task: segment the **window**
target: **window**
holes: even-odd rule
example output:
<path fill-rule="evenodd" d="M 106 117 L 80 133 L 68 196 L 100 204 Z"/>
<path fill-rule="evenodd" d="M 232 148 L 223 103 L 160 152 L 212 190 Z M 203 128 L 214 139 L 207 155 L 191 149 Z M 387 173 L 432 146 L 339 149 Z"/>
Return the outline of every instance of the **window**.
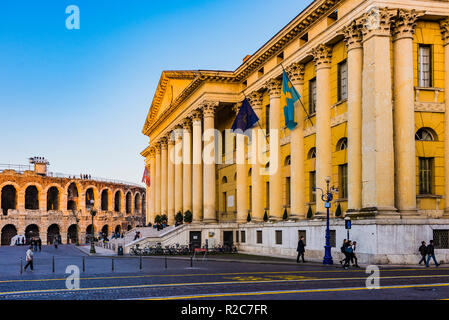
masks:
<path fill-rule="evenodd" d="M 257 244 L 262 244 L 262 232 L 263 231 L 259 230 L 256 232 L 256 236 Z"/>
<path fill-rule="evenodd" d="M 292 157 L 288 156 L 285 158 L 284 165 L 285 166 L 290 166 L 291 164 L 291 158 Z"/>
<path fill-rule="evenodd" d="M 347 62 L 345 61 L 338 64 L 338 100 L 341 101 L 347 99 Z"/>
<path fill-rule="evenodd" d="M 431 57 L 432 51 L 430 45 L 419 45 L 418 50 L 418 83 L 419 87 L 432 87 L 432 61 Z"/>
<path fill-rule="evenodd" d="M 330 230 L 330 243 L 331 247 L 336 247 L 336 231 L 334 230 Z"/>
<path fill-rule="evenodd" d="M 315 182 L 316 172 L 314 171 L 310 172 L 309 173 L 309 180 L 310 192 L 309 196 L 310 202 L 316 202 L 316 194 L 314 190 L 314 189 L 316 186 Z"/>
<path fill-rule="evenodd" d="M 416 132 L 415 136 L 415 140 L 418 141 L 437 141 L 437 136 L 435 132 L 432 129 L 428 128 L 421 128 Z"/>
<path fill-rule="evenodd" d="M 340 151 L 345 150 L 348 148 L 348 142 L 347 138 L 343 138 L 338 141 L 336 151 Z"/>
<path fill-rule="evenodd" d="M 245 243 L 246 241 L 246 232 L 242 230 L 240 233 L 241 239 L 241 243 Z"/>
<path fill-rule="evenodd" d="M 316 113 L 316 78 L 315 78 L 309 81 L 309 113 L 310 115 Z"/>
<path fill-rule="evenodd" d="M 282 245 L 282 231 L 280 230 L 276 230 L 275 233 L 275 243 L 278 245 Z"/>
<path fill-rule="evenodd" d="M 314 147 L 310 149 L 308 153 L 308 159 L 312 159 L 316 158 L 316 148 Z"/>
<path fill-rule="evenodd" d="M 307 239 L 306 234 L 306 230 L 298 230 L 298 241 L 302 238 L 300 237 L 304 237 L 303 243 L 304 243 L 305 246 L 307 242 L 306 243 Z"/>
<path fill-rule="evenodd" d="M 223 130 L 222 133 L 222 155 L 225 156 L 226 154 L 226 130 Z"/>
<path fill-rule="evenodd" d="M 433 183 L 433 166 L 434 158 L 426 158 L 420 157 L 419 160 L 419 193 L 422 194 L 433 194 L 432 181 Z"/>
<path fill-rule="evenodd" d="M 434 244 L 435 248 L 440 249 L 449 249 L 449 230 L 433 230 L 433 236 Z"/>
<path fill-rule="evenodd" d="M 239 231 L 236 231 L 236 243 L 240 242 L 239 241 Z"/>
<path fill-rule="evenodd" d="M 249 209 L 251 212 L 252 208 L 252 187 L 250 184 L 249 189 L 248 193 L 249 191 Z"/>
<path fill-rule="evenodd" d="M 270 186 L 269 182 L 266 182 L 266 208 L 269 209 L 270 207 L 270 189 L 269 184 Z"/>
<path fill-rule="evenodd" d="M 291 179 L 290 177 L 286 177 L 286 186 L 285 190 L 286 194 L 285 193 L 286 199 L 286 204 L 287 206 L 291 206 Z"/>
<path fill-rule="evenodd" d="M 227 210 L 227 192 L 223 192 L 223 210 L 226 214 Z"/>
<path fill-rule="evenodd" d="M 339 165 L 339 172 L 340 198 L 345 199 L 349 198 L 348 197 L 348 165 L 346 164 L 342 164 L 344 165 Z"/>
<path fill-rule="evenodd" d="M 265 115 L 266 131 L 266 135 L 269 136 L 270 130 L 270 105 L 267 105 L 265 109 Z"/>

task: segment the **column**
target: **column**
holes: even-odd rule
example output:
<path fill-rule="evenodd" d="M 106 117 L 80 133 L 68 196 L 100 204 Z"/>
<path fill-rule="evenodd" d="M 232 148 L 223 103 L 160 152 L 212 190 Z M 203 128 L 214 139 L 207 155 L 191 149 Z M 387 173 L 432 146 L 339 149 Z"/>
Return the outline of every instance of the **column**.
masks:
<path fill-rule="evenodd" d="M 359 22 L 362 27 L 363 41 L 363 71 L 362 94 L 362 185 L 362 213 L 384 217 L 399 217 L 394 206 L 394 165 L 393 132 L 392 95 L 390 52 L 390 20 L 397 12 L 384 8 L 364 14 Z"/>
<path fill-rule="evenodd" d="M 175 163 L 174 158 L 175 138 L 173 133 L 168 136 L 168 157 L 167 162 L 168 160 L 167 175 L 167 211 L 168 221 L 169 225 L 173 225 L 175 221 L 174 216 L 175 218 Z"/>
<path fill-rule="evenodd" d="M 236 151 L 236 198 L 237 212 L 236 223 L 247 223 L 248 207 L 248 197 L 247 174 L 247 166 L 246 157 L 247 153 L 246 146 L 247 136 L 242 133 L 235 133 Z M 240 105 L 235 105 L 233 110 L 238 114 Z"/>
<path fill-rule="evenodd" d="M 183 176 L 182 153 L 182 129 L 179 125 L 175 130 L 175 143 L 174 150 L 175 172 L 175 211 L 175 215 L 180 212 L 183 215 L 183 181 L 182 183 Z"/>
<path fill-rule="evenodd" d="M 303 219 L 306 217 L 305 200 L 305 168 L 304 163 L 305 159 L 304 152 L 304 111 L 302 106 L 299 102 L 295 104 L 295 113 L 297 125 L 290 133 L 291 159 L 291 179 L 290 196 L 291 202 L 290 215 L 290 219 L 295 220 Z M 301 96 L 303 96 L 304 74 L 304 65 L 299 63 L 294 63 L 287 68 L 287 70 L 289 77 L 293 85 Z"/>
<path fill-rule="evenodd" d="M 444 43 L 444 57 L 445 83 L 444 87 L 445 91 L 445 120 L 444 142 L 445 154 L 444 158 L 445 166 L 445 208 L 444 213 L 445 217 L 449 217 L 449 18 L 448 18 L 440 22 L 441 31 Z"/>
<path fill-rule="evenodd" d="M 192 212 L 193 216 L 193 222 L 196 223 L 201 222 L 203 218 L 203 185 L 202 162 L 202 114 L 200 110 L 195 110 L 192 114 L 192 125 L 193 147 L 193 154 L 192 177 L 193 184 L 192 197 L 192 204 L 193 208 Z"/>
<path fill-rule="evenodd" d="M 316 148 L 317 152 L 316 171 L 316 187 L 326 191 L 326 179 L 329 178 L 331 187 L 333 185 L 332 178 L 332 147 L 331 124 L 331 102 L 329 86 L 330 86 L 330 73 L 332 53 L 332 48 L 322 44 L 315 48 L 312 52 L 316 68 L 316 78 L 317 88 L 316 107 Z M 324 202 L 320 198 L 321 192 L 317 189 L 316 215 L 325 214 Z"/>
<path fill-rule="evenodd" d="M 167 139 L 162 137 L 161 142 L 161 215 L 163 214 L 167 215 L 167 190 L 168 192 L 167 184 L 168 178 L 167 174 L 168 164 L 168 160 Z"/>
<path fill-rule="evenodd" d="M 362 207 L 362 80 L 363 56 L 362 37 L 359 25 L 354 21 L 348 26 L 344 28 L 343 33 L 347 48 L 348 82 L 348 98 L 347 102 L 348 126 L 348 148 L 347 152 L 348 156 L 348 207 L 347 214 L 354 214 L 359 212 Z"/>
<path fill-rule="evenodd" d="M 155 193 L 155 168 L 156 164 L 155 157 L 155 150 L 153 147 L 150 151 L 150 155 L 149 158 L 150 164 L 149 168 L 150 172 L 150 177 L 149 198 L 149 214 L 148 221 L 146 222 L 154 223 L 155 215 L 155 198 L 156 200 Z M 114 198 L 110 200 L 112 201 L 116 200 Z"/>
<path fill-rule="evenodd" d="M 187 211 L 192 212 L 192 170 L 191 161 L 192 163 L 191 156 L 191 120 L 187 118 L 183 122 L 183 153 L 182 151 L 183 159 L 183 214 Z"/>
<path fill-rule="evenodd" d="M 155 214 L 160 216 L 161 212 L 161 150 L 160 143 L 157 143 L 155 148 L 156 150 L 155 163 L 156 161 L 155 172 Z M 126 199 L 126 194 L 125 197 Z"/>
<path fill-rule="evenodd" d="M 275 79 L 271 79 L 266 83 L 270 99 L 270 109 L 269 113 L 270 121 L 270 149 L 269 182 L 270 212 L 269 219 L 272 221 L 277 221 L 282 220 L 283 211 L 282 210 L 282 168 L 281 161 L 280 138 L 280 118 L 281 114 L 280 99 L 282 81 Z"/>
<path fill-rule="evenodd" d="M 204 215 L 203 222 L 208 223 L 212 223 L 217 221 L 215 204 L 216 205 L 215 197 L 216 197 L 215 165 L 215 143 L 214 120 L 215 109 L 218 105 L 218 102 L 206 102 L 203 107 L 204 127 L 204 132 L 203 139 L 204 143 L 203 166 L 203 205 Z"/>
<path fill-rule="evenodd" d="M 417 214 L 416 199 L 416 164 L 415 141 L 414 80 L 413 37 L 416 25 L 416 21 L 419 15 L 415 10 L 398 9 L 398 14 L 392 26 L 393 30 L 393 66 L 394 86 L 393 90 L 394 98 L 393 118 L 394 136 L 394 166 L 396 171 L 395 178 L 395 200 L 396 206 L 401 215 Z"/>
<path fill-rule="evenodd" d="M 252 222 L 259 222 L 263 221 L 264 211 L 263 196 L 264 192 L 263 185 L 263 181 L 261 173 L 262 166 L 259 160 L 263 158 L 260 156 L 261 152 L 259 146 L 263 144 L 258 142 L 261 139 L 265 139 L 263 133 L 258 134 L 261 129 L 256 124 L 251 133 L 251 174 L 252 194 L 250 195 L 252 198 L 252 210 L 251 214 Z M 248 97 L 250 103 L 252 107 L 259 119 L 262 119 L 262 114 L 263 100 L 261 92 L 252 92 Z"/>

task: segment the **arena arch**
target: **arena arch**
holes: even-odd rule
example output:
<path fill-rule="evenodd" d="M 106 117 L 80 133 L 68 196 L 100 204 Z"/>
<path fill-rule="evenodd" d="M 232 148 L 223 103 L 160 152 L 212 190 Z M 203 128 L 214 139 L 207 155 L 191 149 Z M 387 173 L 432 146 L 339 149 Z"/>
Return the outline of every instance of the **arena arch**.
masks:
<path fill-rule="evenodd" d="M 115 192 L 114 199 L 114 211 L 117 212 L 121 212 L 121 192 L 122 191 L 118 190 Z"/>
<path fill-rule="evenodd" d="M 78 209 L 79 189 L 76 183 L 72 182 L 71 182 L 66 189 L 67 191 L 67 210 L 78 210 Z"/>
<path fill-rule="evenodd" d="M 25 209 L 30 210 L 39 210 L 39 193 L 38 189 L 35 185 L 31 185 L 26 188 L 25 193 Z"/>
<path fill-rule="evenodd" d="M 126 195 L 126 212 L 127 214 L 131 213 L 132 201 L 132 195 L 130 191 L 128 191 Z"/>
<path fill-rule="evenodd" d="M 107 224 L 103 226 L 101 231 L 103 231 L 101 232 L 107 236 L 105 237 L 109 237 L 109 227 Z"/>
<path fill-rule="evenodd" d="M 145 216 L 146 212 L 146 197 L 144 193 L 142 196 L 142 212 Z"/>
<path fill-rule="evenodd" d="M 101 193 L 101 210 L 104 211 L 108 211 L 109 209 L 109 191 L 108 189 L 104 189 Z"/>
<path fill-rule="evenodd" d="M 141 211 L 142 206 L 141 197 L 140 193 L 136 193 L 134 199 L 134 213 L 140 213 Z"/>
<path fill-rule="evenodd" d="M 13 237 L 17 235 L 17 228 L 12 224 L 6 224 L 1 230 L 1 245 L 4 246 L 9 246 Z"/>
<path fill-rule="evenodd" d="M 86 209 L 90 209 L 90 208 L 94 207 L 95 203 L 95 196 L 94 189 L 90 187 L 90 188 L 87 189 L 85 193 L 85 203 Z"/>
<path fill-rule="evenodd" d="M 53 224 L 49 226 L 47 230 L 47 244 L 53 244 L 55 239 L 60 235 L 60 229 L 59 225 L 55 224 Z"/>
<path fill-rule="evenodd" d="M 73 224 L 69 226 L 67 233 L 67 244 L 75 244 L 77 243 L 78 235 L 78 228 L 76 224 Z"/>
<path fill-rule="evenodd" d="M 59 210 L 59 203 L 60 193 L 59 189 L 55 186 L 51 186 L 53 187 L 48 188 L 47 195 L 47 211 L 53 210 L 55 211 Z"/>
<path fill-rule="evenodd" d="M 3 216 L 8 214 L 8 210 L 16 210 L 17 208 L 17 190 L 15 186 L 11 184 L 2 187 L 1 192 L 1 208 L 3 212 Z"/>
<path fill-rule="evenodd" d="M 121 234 L 121 225 L 117 225 L 115 228 L 115 233 L 117 233 Z"/>
<path fill-rule="evenodd" d="M 25 230 L 25 235 L 27 243 L 30 243 L 31 239 L 35 237 L 39 237 L 40 235 L 39 231 L 39 227 L 35 224 L 31 224 L 27 226 Z"/>

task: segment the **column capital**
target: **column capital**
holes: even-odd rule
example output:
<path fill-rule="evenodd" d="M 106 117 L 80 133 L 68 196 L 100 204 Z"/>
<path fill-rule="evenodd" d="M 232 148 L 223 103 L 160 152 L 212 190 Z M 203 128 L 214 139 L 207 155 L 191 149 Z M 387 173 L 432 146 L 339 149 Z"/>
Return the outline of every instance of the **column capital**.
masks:
<path fill-rule="evenodd" d="M 286 72 L 288 73 L 289 77 L 292 82 L 303 82 L 304 80 L 305 68 L 304 64 L 302 64 L 298 62 L 294 63 L 293 63 L 288 66 L 287 65 Z"/>
<path fill-rule="evenodd" d="M 203 110 L 203 115 L 205 118 L 208 117 L 214 117 L 216 107 L 217 108 L 219 104 L 219 102 L 217 101 L 205 101 L 203 104 L 202 108 Z"/>
<path fill-rule="evenodd" d="M 265 83 L 265 87 L 267 88 L 270 98 L 273 98 L 280 97 L 281 93 L 282 86 L 282 82 L 280 80 L 273 78 L 272 78 Z"/>
<path fill-rule="evenodd" d="M 201 109 L 197 109 L 193 111 L 192 111 L 190 115 L 190 116 L 192 120 L 192 122 L 201 121 L 202 117 L 202 114 Z"/>
<path fill-rule="evenodd" d="M 150 160 L 151 158 L 155 158 L 156 152 L 155 148 L 154 146 L 150 148 L 149 156 Z"/>
<path fill-rule="evenodd" d="M 232 105 L 232 110 L 235 114 L 239 114 L 238 113 L 240 109 L 241 104 L 240 103 L 236 103 Z"/>
<path fill-rule="evenodd" d="M 167 139 L 168 138 L 164 137 L 160 139 L 160 144 L 161 150 L 167 150 Z"/>
<path fill-rule="evenodd" d="M 345 26 L 340 32 L 344 37 L 344 40 L 346 44 L 348 51 L 352 50 L 353 49 L 362 48 L 362 38 L 361 25 L 356 21 L 352 21 L 349 25 Z"/>
<path fill-rule="evenodd" d="M 360 25 L 363 36 L 363 41 L 367 40 L 373 36 L 382 36 L 389 37 L 391 34 L 391 24 L 393 17 L 397 15 L 397 10 L 392 9 L 385 7 L 380 8 L 373 8 L 368 11 L 361 16 L 356 22 Z"/>
<path fill-rule="evenodd" d="M 398 9 L 398 15 L 393 19 L 392 28 L 393 42 L 400 39 L 407 38 L 413 39 L 413 37 L 417 23 L 417 19 L 426 13 L 423 11 L 417 11 L 413 9 L 412 10 L 402 9 Z"/>
<path fill-rule="evenodd" d="M 191 130 L 192 122 L 190 118 L 185 118 L 182 122 L 182 126 L 184 130 L 190 132 Z"/>
<path fill-rule="evenodd" d="M 247 98 L 251 105 L 253 109 L 261 109 L 263 105 L 263 94 L 257 91 L 252 91 L 247 97 Z"/>
<path fill-rule="evenodd" d="M 159 154 L 160 156 L 161 150 L 161 144 L 159 141 L 155 143 L 155 152 L 157 156 Z"/>
<path fill-rule="evenodd" d="M 445 20 L 440 21 L 440 25 L 442 36 L 444 42 L 444 46 L 445 46 L 449 45 L 449 18 L 443 19 Z"/>
<path fill-rule="evenodd" d="M 321 44 L 316 47 L 316 48 L 312 49 L 311 53 L 317 69 L 321 67 L 330 67 L 331 60 L 332 56 L 332 48 L 326 45 L 322 44 Z"/>
<path fill-rule="evenodd" d="M 182 139 L 183 133 L 182 135 L 182 131 L 183 127 L 180 125 L 176 125 L 173 131 L 173 134 L 175 141 L 181 139 Z"/>

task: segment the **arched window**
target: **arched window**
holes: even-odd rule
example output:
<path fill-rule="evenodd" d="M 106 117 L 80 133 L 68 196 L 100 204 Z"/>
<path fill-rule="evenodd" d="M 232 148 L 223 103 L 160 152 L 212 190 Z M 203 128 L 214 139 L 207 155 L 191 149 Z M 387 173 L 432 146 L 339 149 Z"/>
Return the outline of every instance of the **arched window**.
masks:
<path fill-rule="evenodd" d="M 345 137 L 339 140 L 337 144 L 336 151 L 339 151 L 346 150 L 348 146 L 348 139 Z"/>
<path fill-rule="evenodd" d="M 95 199 L 94 198 L 94 192 L 92 188 L 90 188 L 86 191 L 85 198 L 85 204 L 88 209 L 94 206 Z"/>
<path fill-rule="evenodd" d="M 118 191 L 115 193 L 114 202 L 114 211 L 116 212 L 120 212 L 121 210 L 121 193 L 122 192 Z"/>
<path fill-rule="evenodd" d="M 101 196 L 101 209 L 102 211 L 106 211 L 108 210 L 109 202 L 108 190 L 106 189 L 102 191 Z"/>
<path fill-rule="evenodd" d="M 75 183 L 71 183 L 68 188 L 67 193 L 68 191 L 67 202 L 67 210 L 77 210 L 78 196 L 78 189 Z"/>
<path fill-rule="evenodd" d="M 131 193 L 129 191 L 126 196 L 126 213 L 131 213 L 132 197 Z"/>
<path fill-rule="evenodd" d="M 225 176 L 223 176 L 222 181 L 223 184 L 228 183 L 227 177 Z"/>
<path fill-rule="evenodd" d="M 308 153 L 308 159 L 311 159 L 316 158 L 316 148 L 314 147 L 310 149 Z"/>
<path fill-rule="evenodd" d="M 139 193 L 138 192 L 135 196 L 134 203 L 134 212 L 136 213 L 140 213 L 141 211 L 141 197 Z"/>
<path fill-rule="evenodd" d="M 26 189 L 25 194 L 25 209 L 32 210 L 38 210 L 39 208 L 39 203 L 38 190 L 36 186 L 30 186 Z"/>
<path fill-rule="evenodd" d="M 290 155 L 286 157 L 284 162 L 284 166 L 288 166 L 291 165 L 291 157 Z"/>
<path fill-rule="evenodd" d="M 1 196 L 1 208 L 3 211 L 3 215 L 7 215 L 9 209 L 15 210 L 16 209 L 17 201 L 17 192 L 14 186 L 10 185 L 9 185 L 2 187 Z"/>
<path fill-rule="evenodd" d="M 50 188 L 47 193 L 47 211 L 54 210 L 59 210 L 59 191 L 57 187 L 54 186 Z"/>
<path fill-rule="evenodd" d="M 415 135 L 415 140 L 418 141 L 437 141 L 438 139 L 437 135 L 436 135 L 435 131 L 430 128 L 423 127 L 418 130 Z"/>

